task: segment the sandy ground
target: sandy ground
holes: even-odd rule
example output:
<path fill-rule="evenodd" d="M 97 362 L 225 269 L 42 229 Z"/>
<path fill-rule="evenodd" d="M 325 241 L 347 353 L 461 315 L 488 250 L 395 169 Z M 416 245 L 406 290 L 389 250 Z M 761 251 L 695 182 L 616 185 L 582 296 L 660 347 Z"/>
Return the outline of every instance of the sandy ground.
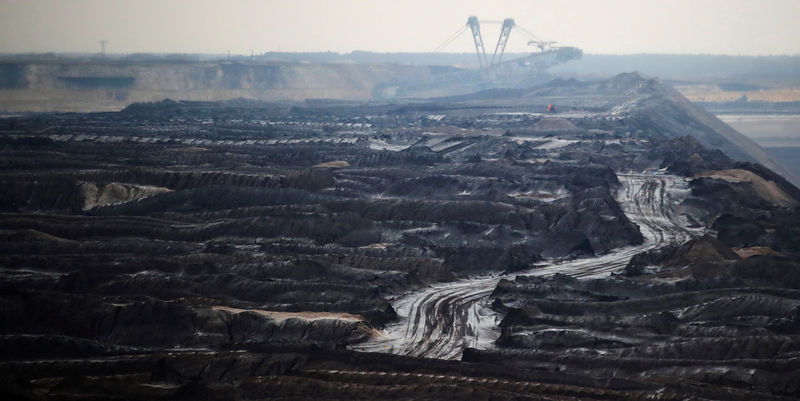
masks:
<path fill-rule="evenodd" d="M 768 181 L 750 171 L 738 169 L 731 169 L 729 170 L 722 170 L 707 172 L 698 175 L 698 177 L 708 177 L 734 183 L 746 182 L 751 184 L 756 193 L 762 198 L 778 206 L 785 207 L 797 206 L 797 202 L 783 191 L 772 181 Z"/>
<path fill-rule="evenodd" d="M 683 95 L 692 101 L 703 101 L 707 102 L 728 101 L 733 101 L 745 96 L 751 101 L 782 102 L 800 101 L 800 88 L 775 88 L 752 91 L 724 91 L 715 85 L 709 84 L 698 84 L 696 85 L 678 85 L 674 87 Z"/>
<path fill-rule="evenodd" d="M 317 312 L 290 312 L 272 311 L 256 309 L 242 309 L 223 306 L 213 306 L 212 310 L 220 310 L 236 314 L 244 312 L 251 312 L 268 317 L 279 322 L 293 318 L 306 320 L 310 321 L 314 320 L 331 319 L 357 322 L 364 321 L 363 316 L 345 313 Z"/>

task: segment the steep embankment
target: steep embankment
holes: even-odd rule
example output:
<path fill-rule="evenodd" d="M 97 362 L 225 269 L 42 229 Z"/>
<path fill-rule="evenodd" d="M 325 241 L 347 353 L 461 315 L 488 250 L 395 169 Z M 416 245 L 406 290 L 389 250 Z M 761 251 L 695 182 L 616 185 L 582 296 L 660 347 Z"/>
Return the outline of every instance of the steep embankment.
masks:
<path fill-rule="evenodd" d="M 429 80 L 439 69 L 429 67 L 382 64 L 298 64 L 276 63 L 206 62 L 133 62 L 100 60 L 90 61 L 72 61 L 58 62 L 12 62 L 0 63 L 0 112 L 53 111 L 106 111 L 119 110 L 132 103 L 159 101 L 166 98 L 186 100 L 225 100 L 239 97 L 263 100 L 299 100 L 319 98 L 367 100 L 372 98 L 373 88 L 380 83 L 390 80 Z"/>
<path fill-rule="evenodd" d="M 777 172 L 796 185 L 800 185 L 800 177 L 781 165 L 760 146 L 728 125 L 712 114 L 693 104 L 676 90 L 651 79 L 648 85 L 652 85 L 653 95 L 642 100 L 638 104 L 636 115 L 641 117 L 655 129 L 660 129 L 667 133 L 674 135 L 692 135 L 706 146 L 719 149 L 734 159 L 757 162 Z M 682 124 L 687 120 L 692 124 Z"/>
<path fill-rule="evenodd" d="M 586 122 L 596 127 L 601 126 L 628 135 L 658 139 L 674 139 L 688 135 L 695 138 L 706 147 L 723 151 L 728 156 L 741 161 L 757 162 L 780 174 L 795 185 L 800 185 L 800 178 L 780 164 L 757 144 L 720 120 L 714 115 L 695 105 L 676 90 L 654 78 L 648 78 L 635 72 L 620 74 L 606 80 L 586 81 L 558 79 L 524 90 L 487 91 L 451 99 L 463 105 L 477 108 L 489 105 L 505 108 L 509 111 L 526 112 L 533 110 L 545 110 L 548 104 L 556 104 L 560 115 Z"/>
<path fill-rule="evenodd" d="M 365 399 L 523 399 L 641 399 L 645 398 L 774 399 L 798 395 L 798 270 L 800 214 L 795 206 L 800 191 L 762 166 L 737 162 L 687 136 L 670 140 L 670 134 L 645 130 L 625 106 L 624 93 L 636 102 L 640 80 L 591 83 L 622 94 L 604 108 L 572 109 L 559 105 L 560 115 L 530 113 L 545 96 L 518 101 L 514 107 L 492 107 L 492 97 L 477 107 L 451 102 L 376 105 L 326 101 L 289 105 L 260 102 L 161 102 L 132 106 L 119 113 L 33 115 L 0 120 L 0 228 L 0 393 L 7 399 L 200 399 L 206 398 Z M 486 342 L 486 330 L 493 330 L 503 350 L 466 350 L 466 363 L 341 350 L 371 337 L 397 316 L 393 304 L 401 315 L 414 309 L 414 355 L 441 356 Z M 522 276 L 478 289 L 463 283 L 443 285 L 460 277 L 530 270 L 546 260 L 564 260 L 535 271 L 592 278 L 623 267 L 626 277 L 582 281 L 559 274 L 551 278 Z M 635 255 L 642 243 L 679 243 L 689 226 L 717 231 L 717 238 Z M 392 300 L 421 289 L 432 299 L 404 309 Z M 575 92 L 572 97 L 598 103 L 603 96 Z M 493 294 L 492 312 L 474 300 Z M 493 326 L 495 313 L 505 313 L 498 332 Z M 659 175 L 618 174 L 614 171 L 650 171 Z M 711 264 L 682 268 L 698 257 Z M 753 253 L 786 255 L 739 259 Z M 669 287 L 675 293 L 648 292 Z"/>

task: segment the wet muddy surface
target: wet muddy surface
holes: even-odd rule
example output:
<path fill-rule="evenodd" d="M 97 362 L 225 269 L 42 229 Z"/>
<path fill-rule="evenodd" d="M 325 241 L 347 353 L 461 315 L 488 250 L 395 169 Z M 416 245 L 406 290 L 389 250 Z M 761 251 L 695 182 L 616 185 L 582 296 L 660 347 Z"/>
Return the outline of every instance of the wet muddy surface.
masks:
<path fill-rule="evenodd" d="M 528 276 L 552 276 L 558 274 L 579 278 L 595 278 L 604 277 L 625 267 L 633 256 L 641 252 L 675 244 L 681 244 L 693 236 L 703 233 L 702 228 L 691 227 L 689 222 L 679 214 L 677 206 L 689 193 L 687 179 L 657 172 L 646 174 L 619 174 L 620 184 L 616 198 L 626 214 L 640 229 L 645 239 L 641 245 L 624 247 L 601 256 L 543 262 L 526 271 L 496 275 L 491 277 L 463 279 L 452 283 L 435 285 L 425 291 L 414 293 L 395 301 L 393 305 L 401 317 L 400 322 L 388 327 L 370 343 L 353 345 L 354 349 L 389 352 L 409 355 L 460 360 L 463 348 L 492 348 L 499 335 L 498 324 L 503 315 L 490 309 L 490 297 L 499 281 L 511 279 L 518 274 Z"/>
<path fill-rule="evenodd" d="M 797 396 L 800 227 L 799 190 L 777 174 L 751 161 L 738 161 L 708 144 L 716 141 L 724 151 L 739 142 L 655 81 L 625 74 L 600 83 L 556 82 L 524 92 L 503 92 L 403 104 L 365 104 L 321 101 L 287 104 L 248 101 L 139 103 L 117 113 L 28 115 L 0 120 L 0 286 L 1 392 L 15 399 L 139 399 L 478 398 L 658 398 L 765 399 Z M 558 114 L 545 111 L 558 98 Z"/>

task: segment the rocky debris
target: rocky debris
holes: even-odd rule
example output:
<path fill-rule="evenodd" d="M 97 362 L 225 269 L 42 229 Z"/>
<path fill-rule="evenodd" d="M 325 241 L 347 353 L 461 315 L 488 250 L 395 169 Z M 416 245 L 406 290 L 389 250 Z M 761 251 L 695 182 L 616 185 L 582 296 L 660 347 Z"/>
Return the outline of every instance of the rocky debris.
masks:
<path fill-rule="evenodd" d="M 544 131 L 548 132 L 555 131 L 578 131 L 579 129 L 577 126 L 568 120 L 561 118 L 554 118 L 542 118 L 531 127 L 532 130 L 537 131 Z"/>
<path fill-rule="evenodd" d="M 330 161 L 332 162 L 327 162 L 314 165 L 313 168 L 333 168 L 337 169 L 342 168 L 349 168 L 350 166 L 348 162 L 346 161 Z"/>
<path fill-rule="evenodd" d="M 710 236 L 704 236 L 704 237 L 690 241 L 683 245 L 677 248 L 670 258 L 661 263 L 666 266 L 678 266 L 701 262 L 719 262 L 739 259 L 738 255 L 720 241 Z"/>
<path fill-rule="evenodd" d="M 532 107 L 543 111 L 548 104 L 558 104 L 560 112 L 573 112 L 585 115 L 585 121 L 591 121 L 591 128 L 611 129 L 627 136 L 645 136 L 651 139 L 669 140 L 689 135 L 708 148 L 720 150 L 733 159 L 741 161 L 755 162 L 777 172 L 795 185 L 800 185 L 800 178 L 775 161 L 761 148 L 751 140 L 736 131 L 705 110 L 693 104 L 674 89 L 656 79 L 633 72 L 616 75 L 606 80 L 585 82 L 574 80 L 557 79 L 525 90 L 496 91 L 479 98 L 459 102 L 466 106 L 479 107 L 495 106 L 504 108 L 506 112 L 514 111 L 529 112 Z M 592 112 L 607 121 L 598 123 L 588 112 Z"/>
<path fill-rule="evenodd" d="M 758 255 L 765 256 L 785 256 L 785 255 L 768 247 L 760 246 L 752 246 L 754 247 L 736 248 L 731 249 L 741 258 L 746 258 Z"/>
<path fill-rule="evenodd" d="M 717 232 L 717 238 L 729 246 L 738 248 L 758 246 L 770 248 L 776 252 L 791 256 L 800 255 L 800 211 L 797 206 L 800 198 L 796 188 L 784 180 L 772 180 L 775 176 L 759 167 L 743 165 L 748 170 L 726 170 L 739 177 L 735 179 L 728 178 L 724 179 L 705 177 L 696 178 L 691 181 L 692 193 L 698 198 L 688 206 L 699 215 L 707 215 L 708 224 Z M 740 181 L 740 177 L 748 177 L 748 181 Z"/>
<path fill-rule="evenodd" d="M 800 219 L 796 211 L 776 211 L 767 215 L 755 216 L 738 211 L 734 214 L 724 214 L 715 220 L 712 227 L 718 231 L 718 238 L 731 246 L 738 247 L 746 247 L 759 246 L 768 247 L 777 252 L 792 256 L 800 255 L 800 230 L 798 226 Z"/>
<path fill-rule="evenodd" d="M 165 192 L 169 192 L 169 189 L 161 187 L 134 185 L 114 182 L 99 186 L 93 183 L 88 182 L 80 183 L 78 189 L 83 205 L 81 209 L 86 210 L 98 207 L 107 206 L 120 203 L 134 201 Z"/>
<path fill-rule="evenodd" d="M 398 399 L 449 400 L 464 399 L 489 400 L 544 399 L 613 399 L 628 400 L 667 395 L 674 398 L 701 396 L 710 399 L 780 399 L 742 388 L 733 393 L 726 391 L 726 379 L 711 385 L 690 381 L 679 383 L 657 380 L 639 382 L 623 379 L 596 380 L 570 372 L 534 371 L 523 369 L 497 369 L 494 361 L 465 363 L 454 361 L 425 360 L 384 354 L 366 354 L 286 343 L 280 347 L 253 345 L 248 353 L 230 352 L 186 351 L 122 357 L 97 357 L 91 365 L 79 366 L 72 360 L 59 360 L 30 363 L 12 362 L 0 363 L 4 397 L 16 399 L 39 399 L 44 396 L 68 400 L 102 397 L 106 399 L 196 399 L 200 400 L 271 399 Z M 470 358 L 477 359 L 483 356 L 471 351 Z M 716 376 L 722 378 L 734 377 L 729 374 Z"/>
<path fill-rule="evenodd" d="M 728 168 L 734 165 L 733 161 L 721 151 L 717 149 L 709 149 L 704 146 L 695 138 L 687 135 L 671 140 L 664 141 L 662 149 L 657 151 L 651 151 L 656 158 L 660 152 L 662 160 L 660 167 L 669 169 L 668 171 L 684 176 L 691 176 L 703 173 L 712 170 L 716 170 Z"/>
<path fill-rule="evenodd" d="M 454 280 L 458 275 L 523 270 L 547 257 L 593 256 L 642 240 L 637 228 L 627 219 L 611 195 L 618 182 L 612 170 L 601 165 L 568 161 L 533 163 L 504 155 L 519 144 L 495 135 L 427 134 L 403 129 L 374 135 L 329 133 L 330 142 L 314 142 L 327 127 L 317 125 L 313 107 L 301 112 L 310 120 L 299 130 L 291 124 L 266 124 L 245 118 L 241 124 L 229 122 L 232 116 L 260 110 L 254 105 L 240 102 L 221 104 L 170 101 L 133 107 L 120 113 L 84 115 L 47 115 L 15 120 L 14 126 L 32 131 L 33 138 L 4 137 L 6 161 L 0 179 L 3 183 L 0 256 L 3 297 L 2 334 L 13 344 L 32 335 L 43 349 L 37 355 L 73 354 L 85 342 L 88 356 L 178 348 L 239 349 L 253 343 L 353 344 L 374 334 L 372 330 L 397 317 L 387 298 L 433 283 Z M 287 117 L 285 108 L 261 105 L 268 115 Z M 184 151 L 200 144 L 205 151 Z M 389 149 L 373 149 L 373 140 Z M 50 134 L 52 127 L 69 134 Z M 306 319 L 311 314 L 332 318 Z M 255 142 L 275 139 L 274 145 Z M 357 320 L 340 318 L 358 314 Z"/>
<path fill-rule="evenodd" d="M 708 262 L 720 262 L 738 260 L 740 256 L 722 242 L 708 235 L 694 239 L 680 246 L 669 246 L 656 249 L 635 255 L 624 269 L 623 274 L 630 276 L 640 275 L 650 268 L 659 273 L 670 271 L 674 269 L 680 269 L 695 263 Z"/>
<path fill-rule="evenodd" d="M 654 396 L 723 398 L 734 390 L 745 399 L 797 395 L 796 372 L 798 216 L 796 204 L 800 190 L 760 165 L 738 163 L 708 145 L 729 146 L 714 125 L 671 97 L 658 82 L 633 74 L 593 83 L 567 81 L 458 99 L 400 104 L 360 104 L 322 101 L 288 105 L 238 100 L 223 103 L 174 101 L 134 105 L 120 113 L 30 115 L 0 121 L 3 158 L 0 162 L 0 347 L 2 351 L 0 390 L 14 398 L 79 398 L 112 394 L 126 399 L 189 398 L 259 398 L 266 394 L 290 398 L 413 398 L 426 393 L 432 398 L 638 398 Z M 390 301 L 427 286 L 469 276 L 528 270 L 540 263 L 610 254 L 644 241 L 643 230 L 631 222 L 617 201 L 621 187 L 616 172 L 663 171 L 690 178 L 691 197 L 663 209 L 715 235 L 634 257 L 625 275 L 583 281 L 564 276 L 502 280 L 493 293 L 495 309 L 507 313 L 501 326 L 500 350 L 464 352 L 465 362 L 439 362 L 347 351 L 398 317 Z M 539 102 L 559 104 L 559 117 L 532 114 Z M 641 187 L 651 199 L 659 185 Z M 388 366 L 409 375 L 391 377 Z"/>
<path fill-rule="evenodd" d="M 679 246 L 661 248 L 635 256 L 621 274 L 602 279 L 582 280 L 559 274 L 549 278 L 519 276 L 513 280 L 501 280 L 493 293 L 493 308 L 507 312 L 500 325 L 502 333 L 497 342 L 499 350 L 464 352 L 464 360 L 533 369 L 579 372 L 593 378 L 613 377 L 618 379 L 657 376 L 751 391 L 759 398 L 774 395 L 796 397 L 800 389 L 792 384 L 798 378 L 792 373 L 800 343 L 797 333 L 800 328 L 800 265 L 796 260 L 782 256 L 748 255 L 744 259 L 722 242 L 710 236 L 703 236 Z"/>
<path fill-rule="evenodd" d="M 796 185 L 800 185 L 800 179 L 775 161 L 761 148 L 748 138 L 733 129 L 708 112 L 694 105 L 674 89 L 651 79 L 649 81 L 639 76 L 639 80 L 631 77 L 633 89 L 642 86 L 652 90 L 653 94 L 637 102 L 635 110 L 630 117 L 648 128 L 672 136 L 690 135 L 696 138 L 706 146 L 721 150 L 729 156 L 739 160 L 756 162 L 778 172 Z M 692 121 L 692 124 L 685 124 L 686 121 Z"/>
<path fill-rule="evenodd" d="M 793 207 L 799 205 L 798 201 L 794 199 L 778 187 L 775 182 L 766 180 L 754 173 L 750 171 L 739 169 L 708 171 L 700 174 L 696 177 L 705 177 L 718 180 L 722 180 L 734 184 L 738 184 L 743 183 L 742 187 L 742 191 L 752 193 L 759 197 L 764 201 L 768 202 L 778 207 Z"/>

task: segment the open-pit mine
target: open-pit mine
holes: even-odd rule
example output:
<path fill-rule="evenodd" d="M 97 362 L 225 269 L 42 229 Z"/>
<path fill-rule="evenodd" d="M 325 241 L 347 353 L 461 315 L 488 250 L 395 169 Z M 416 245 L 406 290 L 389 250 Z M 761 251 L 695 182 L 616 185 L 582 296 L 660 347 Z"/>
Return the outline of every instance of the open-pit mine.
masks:
<path fill-rule="evenodd" d="M 422 100 L 186 101 L 137 102 L 115 112 L 22 114 L 0 119 L 0 393 L 3 399 L 35 400 L 138 399 L 493 399 L 665 399 L 785 400 L 800 397 L 800 192 L 798 178 L 769 157 L 761 148 L 657 79 L 630 73 L 596 81 L 556 80 L 519 89 L 498 89 Z M 91 85 L 62 79 L 58 85 Z"/>

